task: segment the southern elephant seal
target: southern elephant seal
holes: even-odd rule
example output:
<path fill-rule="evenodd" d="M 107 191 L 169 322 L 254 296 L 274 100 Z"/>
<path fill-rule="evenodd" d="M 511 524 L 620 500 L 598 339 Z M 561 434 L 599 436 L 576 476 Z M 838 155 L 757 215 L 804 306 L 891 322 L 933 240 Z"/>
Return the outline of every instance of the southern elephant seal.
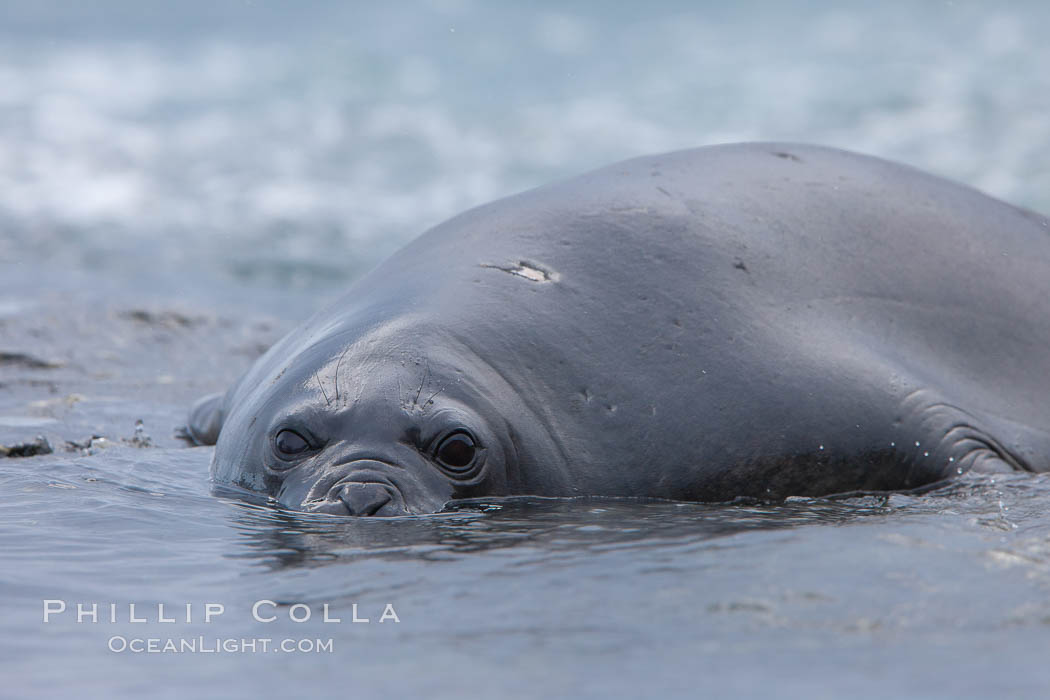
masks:
<path fill-rule="evenodd" d="M 359 516 L 435 512 L 451 499 L 486 495 L 625 496 L 704 500 L 914 489 L 968 470 L 1050 470 L 1050 226 L 1046 218 L 908 167 L 835 149 L 788 144 L 758 143 L 709 147 L 630 160 L 468 211 L 425 233 L 354 284 L 347 294 L 279 341 L 224 395 L 205 398 L 193 408 L 188 432 L 200 443 L 217 443 L 212 465 L 213 480 L 268 493 L 289 507 Z"/>

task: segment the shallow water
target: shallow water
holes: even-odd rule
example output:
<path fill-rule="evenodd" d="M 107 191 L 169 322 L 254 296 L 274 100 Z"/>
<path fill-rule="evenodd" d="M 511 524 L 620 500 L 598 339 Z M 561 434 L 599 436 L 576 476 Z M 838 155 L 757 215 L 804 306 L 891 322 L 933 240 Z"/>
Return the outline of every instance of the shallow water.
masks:
<path fill-rule="evenodd" d="M 213 493 L 206 479 L 210 449 L 185 447 L 173 434 L 195 397 L 225 388 L 261 351 L 375 262 L 427 227 L 471 205 L 633 155 L 733 140 L 786 138 L 842 146 L 912 163 L 1041 211 L 1050 211 L 1050 7 L 1044 3 L 671 3 L 635 8 L 546 2 L 520 7 L 445 0 L 400 3 L 395 10 L 332 2 L 143 5 L 129 0 L 104 0 L 76 6 L 49 0 L 8 0 L 0 5 L 0 446 L 50 444 L 53 454 L 0 460 L 0 697 L 224 697 L 338 693 L 354 697 L 569 696 L 1043 697 L 1050 684 L 1050 480 L 1043 476 L 967 477 L 934 493 L 747 505 L 525 499 L 467 503 L 428 517 L 359 520 L 293 513 L 232 490 Z M 225 639 L 320 640 L 321 651 L 139 653 L 109 649 L 131 640 L 172 638 L 213 649 Z M 76 603 L 99 603 L 98 623 L 74 621 Z M 44 622 L 44 600 L 66 600 L 68 610 Z M 207 604 L 223 604 L 225 612 L 204 623 Z M 389 603 L 400 621 L 378 621 Z M 323 623 L 323 605 L 342 623 Z"/>
<path fill-rule="evenodd" d="M 986 697 L 1006 690 L 1036 696 L 1050 679 L 1044 657 L 1050 613 L 1050 525 L 1044 515 L 1050 480 L 1029 477 L 969 478 L 921 498 L 899 495 L 838 500 L 796 499 L 781 505 L 730 506 L 652 502 L 531 500 L 479 501 L 430 517 L 355 519 L 295 513 L 210 490 L 203 477 L 211 450 L 113 447 L 83 458 L 9 460 L 1 465 L 4 572 L 1 614 L 6 624 L 0 650 L 8 690 L 57 691 L 74 685 L 79 695 L 158 693 L 164 697 L 291 694 L 305 689 L 347 692 L 362 697 L 397 694 L 413 697 L 485 692 L 510 698 L 542 695 L 636 697 L 638 692 L 882 697 L 903 693 L 934 697 Z M 206 653 L 112 652 L 135 640 L 197 640 L 214 649 L 224 638 L 331 643 L 331 653 L 262 651 Z M 99 603 L 99 622 L 76 622 L 75 603 Z M 66 600 L 69 610 L 42 622 L 45 599 Z M 208 625 L 202 622 L 208 602 L 225 606 Z M 388 603 L 399 621 L 378 622 Z M 158 602 L 165 605 L 170 624 L 158 622 Z M 145 623 L 128 622 L 131 602 Z M 340 623 L 322 621 L 324 604 Z M 110 602 L 117 602 L 116 622 L 109 622 Z"/>

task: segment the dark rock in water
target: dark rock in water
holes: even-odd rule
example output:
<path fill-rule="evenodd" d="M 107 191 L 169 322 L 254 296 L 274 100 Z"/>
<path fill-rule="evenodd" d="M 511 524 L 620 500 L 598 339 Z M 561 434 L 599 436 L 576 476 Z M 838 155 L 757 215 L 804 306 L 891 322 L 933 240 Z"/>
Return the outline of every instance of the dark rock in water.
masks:
<path fill-rule="evenodd" d="M 62 367 L 62 363 L 44 360 L 26 353 L 16 352 L 0 351 L 0 365 L 4 365 L 17 366 L 29 369 L 56 369 Z"/>
<path fill-rule="evenodd" d="M 53 448 L 45 436 L 38 436 L 35 441 L 10 445 L 0 445 L 0 457 L 27 457 L 50 454 L 54 452 Z"/>

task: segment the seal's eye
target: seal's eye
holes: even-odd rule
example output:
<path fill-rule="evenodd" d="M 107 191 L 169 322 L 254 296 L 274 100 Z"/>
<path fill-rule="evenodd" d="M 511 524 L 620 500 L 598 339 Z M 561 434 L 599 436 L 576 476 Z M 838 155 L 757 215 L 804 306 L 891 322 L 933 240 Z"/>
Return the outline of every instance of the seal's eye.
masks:
<path fill-rule="evenodd" d="M 278 452 L 283 456 L 289 457 L 299 455 L 310 449 L 310 445 L 305 438 L 295 431 L 288 429 L 284 429 L 279 432 L 275 439 L 275 445 Z"/>
<path fill-rule="evenodd" d="M 449 435 L 441 441 L 437 448 L 435 455 L 440 465 L 451 471 L 458 472 L 466 471 L 474 462 L 477 451 L 476 443 L 470 434 L 462 431 L 458 431 Z"/>

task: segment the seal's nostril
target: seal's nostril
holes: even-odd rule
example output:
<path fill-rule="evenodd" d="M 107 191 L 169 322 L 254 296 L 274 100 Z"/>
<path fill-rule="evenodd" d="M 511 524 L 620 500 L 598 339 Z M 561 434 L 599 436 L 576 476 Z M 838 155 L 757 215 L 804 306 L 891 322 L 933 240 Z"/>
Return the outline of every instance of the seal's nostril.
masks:
<path fill-rule="evenodd" d="M 392 500 L 389 491 L 384 485 L 372 483 L 349 482 L 344 484 L 339 488 L 337 496 L 346 506 L 351 515 L 368 516 L 376 514 L 381 508 Z"/>

